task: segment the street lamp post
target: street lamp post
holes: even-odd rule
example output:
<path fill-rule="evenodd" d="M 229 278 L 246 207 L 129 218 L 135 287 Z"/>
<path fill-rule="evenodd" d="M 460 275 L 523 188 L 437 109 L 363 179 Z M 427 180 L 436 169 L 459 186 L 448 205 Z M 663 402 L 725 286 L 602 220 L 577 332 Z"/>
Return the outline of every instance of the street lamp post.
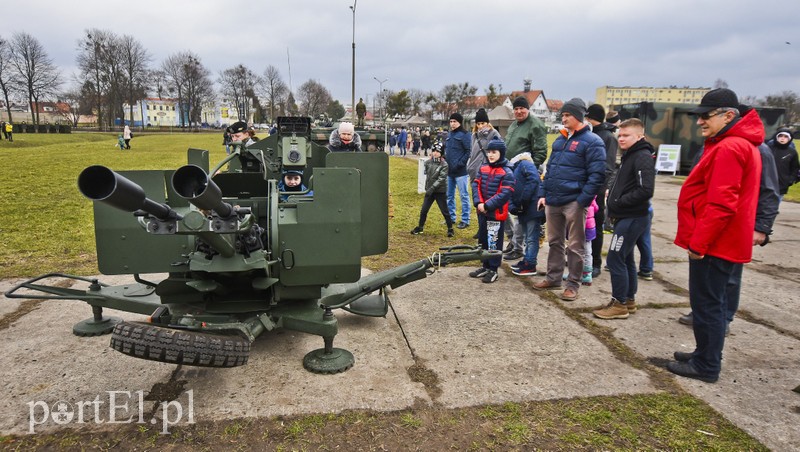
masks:
<path fill-rule="evenodd" d="M 352 76 L 351 97 L 352 119 L 353 123 L 356 123 L 356 119 L 355 96 L 355 51 L 356 47 L 355 42 L 355 20 L 357 0 L 354 0 L 354 4 L 348 8 L 352 9 L 353 18 L 352 41 Z"/>

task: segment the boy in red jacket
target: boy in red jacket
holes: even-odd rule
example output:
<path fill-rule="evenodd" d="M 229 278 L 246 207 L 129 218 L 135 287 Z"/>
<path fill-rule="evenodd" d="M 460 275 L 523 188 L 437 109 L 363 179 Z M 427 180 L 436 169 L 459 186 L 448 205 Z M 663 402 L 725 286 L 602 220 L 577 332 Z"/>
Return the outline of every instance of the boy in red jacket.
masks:
<path fill-rule="evenodd" d="M 486 155 L 488 163 L 482 165 L 476 178 L 472 183 L 473 203 L 478 212 L 479 230 L 479 240 L 483 249 L 490 250 L 503 250 L 503 228 L 504 222 L 508 217 L 508 204 L 514 190 L 515 180 L 513 171 L 505 157 L 506 147 L 503 139 L 492 139 L 487 146 Z M 496 257 L 482 262 L 484 266 L 468 274 L 472 277 L 481 278 L 484 283 L 494 283 L 498 278 L 497 271 L 501 263 L 502 258 L 500 254 Z"/>

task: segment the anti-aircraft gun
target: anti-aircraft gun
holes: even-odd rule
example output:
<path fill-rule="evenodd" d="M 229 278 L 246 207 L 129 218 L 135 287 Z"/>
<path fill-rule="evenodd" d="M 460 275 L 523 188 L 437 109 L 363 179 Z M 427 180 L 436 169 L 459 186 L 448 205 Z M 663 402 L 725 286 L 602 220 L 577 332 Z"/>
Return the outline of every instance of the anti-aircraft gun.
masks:
<path fill-rule="evenodd" d="M 385 253 L 388 248 L 388 156 L 383 153 L 332 153 L 310 140 L 311 126 L 309 118 L 287 118 L 278 119 L 278 133 L 246 148 L 235 142 L 233 152 L 209 171 L 208 151 L 189 149 L 188 164 L 176 170 L 115 171 L 103 166 L 89 166 L 78 176 L 78 189 L 93 202 L 98 264 L 102 275 L 132 274 L 135 283 L 111 286 L 94 279 L 54 273 L 30 279 L 5 293 L 8 298 L 72 299 L 91 304 L 94 316 L 73 326 L 75 335 L 90 336 L 112 333 L 111 347 L 124 354 L 150 360 L 195 366 L 230 367 L 247 364 L 251 343 L 263 332 L 281 328 L 322 336 L 325 347 L 306 354 L 303 367 L 317 373 L 338 373 L 353 366 L 353 354 L 332 345 L 338 331 L 335 308 L 366 316 L 386 316 L 390 301 L 384 288 L 400 286 L 427 277 L 437 266 L 492 257 L 492 253 L 465 246 L 442 249 L 429 258 L 361 277 L 361 257 Z M 306 192 L 280 192 L 278 182 L 284 170 L 303 170 Z M 90 283 L 87 290 L 40 284 L 41 280 L 55 276 Z M 148 322 L 129 322 L 103 315 L 104 307 L 146 315 Z M 164 279 L 149 282 L 141 275 L 166 274 Z"/>

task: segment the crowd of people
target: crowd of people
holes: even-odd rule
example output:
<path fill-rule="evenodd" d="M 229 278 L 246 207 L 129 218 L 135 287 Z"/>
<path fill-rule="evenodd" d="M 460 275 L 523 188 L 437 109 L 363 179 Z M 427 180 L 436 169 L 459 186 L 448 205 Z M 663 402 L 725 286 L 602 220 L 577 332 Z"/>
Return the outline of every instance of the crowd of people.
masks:
<path fill-rule="evenodd" d="M 650 233 L 653 215 L 656 149 L 646 139 L 644 123 L 634 117 L 621 122 L 618 114 L 597 104 L 588 107 L 579 97 L 565 102 L 559 113 L 563 127 L 552 145 L 548 158 L 545 124 L 531 115 L 527 100 L 521 96 L 513 101 L 515 120 L 503 139 L 490 122 L 484 109 L 478 110 L 471 133 L 464 126 L 464 117 L 456 112 L 449 117 L 450 130 L 439 146 L 434 144 L 431 159 L 425 164 L 426 190 L 418 225 L 411 234 L 422 234 L 430 206 L 437 201 L 451 237 L 454 227 L 468 228 L 472 207 L 477 210 L 478 232 L 475 236 L 483 249 L 503 251 L 468 274 L 488 284 L 497 281 L 501 260 L 516 261 L 509 267 L 515 276 L 545 276 L 532 286 L 537 290 L 559 290 L 562 301 L 576 300 L 582 285 L 590 285 L 606 268 L 611 280 L 611 301 L 592 311 L 599 320 L 625 319 L 637 311 L 638 279 L 653 280 L 653 260 Z M 764 127 L 755 109 L 739 104 L 736 94 L 727 88 L 709 91 L 692 113 L 705 141 L 681 190 L 678 205 L 678 230 L 674 243 L 686 250 L 689 262 L 689 288 L 692 313 L 679 319 L 693 328 L 696 346 L 692 353 L 676 352 L 666 368 L 677 375 L 712 383 L 718 380 L 724 338 L 738 306 L 743 264 L 751 260 L 753 246 L 767 244 L 782 196 L 800 177 L 800 165 L 790 129 L 782 128 L 765 143 Z M 545 266 L 540 266 L 538 255 L 544 225 L 549 248 Z M 403 127 L 392 138 L 393 148 L 415 140 Z M 604 232 L 610 234 L 606 261 L 603 267 Z M 637 248 L 640 254 L 638 266 L 634 255 Z M 457 199 L 462 207 L 458 217 Z"/>

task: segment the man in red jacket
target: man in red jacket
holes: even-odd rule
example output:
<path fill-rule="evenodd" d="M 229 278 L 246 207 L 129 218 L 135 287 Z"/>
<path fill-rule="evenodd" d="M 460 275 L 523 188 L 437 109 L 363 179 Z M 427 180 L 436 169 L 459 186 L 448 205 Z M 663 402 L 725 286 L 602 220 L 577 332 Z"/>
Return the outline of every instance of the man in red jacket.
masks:
<path fill-rule="evenodd" d="M 722 88 L 709 91 L 693 111 L 704 138 L 704 154 L 683 184 L 678 201 L 678 229 L 674 244 L 687 250 L 690 265 L 689 274 L 690 302 L 694 318 L 693 326 L 696 348 L 692 353 L 674 352 L 675 361 L 668 363 L 667 369 L 675 374 L 712 383 L 718 380 L 725 337 L 726 317 L 726 285 L 730 278 L 740 277 L 743 263 L 750 262 L 752 255 L 752 240 L 761 173 L 761 161 L 757 146 L 764 141 L 764 127 L 754 108 L 740 117 L 738 98 L 732 90 Z"/>

